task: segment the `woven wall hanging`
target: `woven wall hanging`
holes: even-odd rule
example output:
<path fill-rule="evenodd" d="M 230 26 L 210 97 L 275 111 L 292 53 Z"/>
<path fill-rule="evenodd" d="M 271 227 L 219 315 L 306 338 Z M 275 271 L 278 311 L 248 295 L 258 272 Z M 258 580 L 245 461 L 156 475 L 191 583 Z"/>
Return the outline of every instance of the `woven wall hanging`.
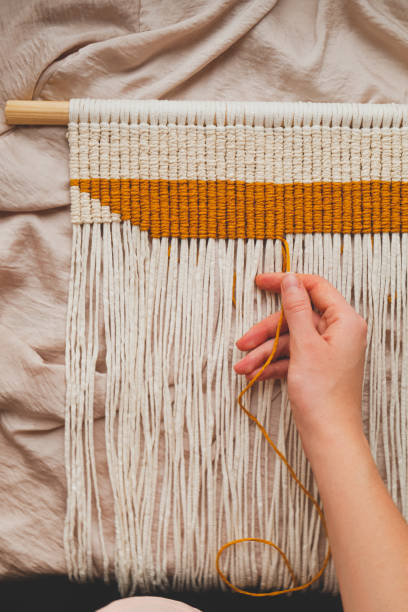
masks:
<path fill-rule="evenodd" d="M 131 101 L 71 100 L 68 131 L 73 235 L 72 265 L 68 308 L 66 362 L 67 386 L 66 425 L 67 505 L 65 544 L 69 574 L 79 580 L 115 574 L 122 594 L 163 589 L 206 588 L 222 585 L 215 569 L 216 552 L 225 541 L 250 535 L 275 541 L 285 552 L 300 583 L 310 580 L 322 564 L 327 544 L 316 512 L 253 424 L 236 404 L 236 397 L 245 384 L 231 367 L 241 356 L 234 342 L 254 323 L 280 307 L 277 298 L 255 289 L 255 273 L 282 270 L 281 238 L 287 238 L 294 271 L 320 274 L 327 278 L 368 321 L 368 341 L 362 416 L 372 450 L 394 500 L 408 519 L 407 467 L 408 349 L 408 108 L 401 105 Z M 284 383 L 268 381 L 253 386 L 244 402 L 271 433 L 305 486 L 317 497 L 317 490 L 290 412 Z M 224 551 L 223 564 L 232 582 L 260 591 L 288 587 L 292 578 L 281 557 L 270 547 L 246 543 Z M 105 423 L 104 460 L 110 481 L 111 514 L 105 512 L 94 432 L 94 388 L 98 371 L 106 376 Z M 337 591 L 334 568 L 330 561 L 321 579 L 321 589 Z M 271 403 L 281 389 L 279 410 Z"/>

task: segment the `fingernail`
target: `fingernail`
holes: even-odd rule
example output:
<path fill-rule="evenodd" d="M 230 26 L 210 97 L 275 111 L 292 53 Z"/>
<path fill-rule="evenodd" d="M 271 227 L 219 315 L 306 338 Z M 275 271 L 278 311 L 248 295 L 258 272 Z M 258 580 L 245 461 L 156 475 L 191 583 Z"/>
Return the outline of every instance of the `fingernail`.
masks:
<path fill-rule="evenodd" d="M 300 287 L 300 283 L 298 277 L 293 273 L 286 273 L 283 278 L 282 282 L 282 286 L 284 290 L 287 290 L 294 287 Z"/>

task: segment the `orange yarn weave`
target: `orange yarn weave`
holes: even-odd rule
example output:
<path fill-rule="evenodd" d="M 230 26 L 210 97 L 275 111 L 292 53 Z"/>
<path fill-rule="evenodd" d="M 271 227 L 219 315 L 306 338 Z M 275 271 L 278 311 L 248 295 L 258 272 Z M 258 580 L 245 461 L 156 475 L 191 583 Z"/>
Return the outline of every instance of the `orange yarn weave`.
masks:
<path fill-rule="evenodd" d="M 328 563 L 331 552 L 329 542 L 327 552 L 321 568 L 312 579 L 301 585 L 285 589 L 262 593 L 258 593 L 247 591 L 236 586 L 231 582 L 221 570 L 219 564 L 220 558 L 222 554 L 226 549 L 239 543 L 248 542 L 252 541 L 265 544 L 270 546 L 277 550 L 282 557 L 295 585 L 297 581 L 292 567 L 283 550 L 273 542 L 265 539 L 254 537 L 241 538 L 230 541 L 225 544 L 218 550 L 216 558 L 216 568 L 219 575 L 226 584 L 235 591 L 239 593 L 256 597 L 274 596 L 282 594 L 301 590 L 307 588 L 321 577 Z M 323 513 L 319 506 L 317 501 L 313 496 L 300 481 L 286 458 L 279 450 L 273 442 L 265 429 L 255 416 L 246 409 L 241 400 L 243 396 L 254 384 L 268 365 L 270 364 L 276 352 L 284 315 L 282 307 L 274 341 L 271 353 L 261 369 L 241 392 L 238 397 L 237 401 L 240 407 L 251 420 L 256 424 L 271 447 L 286 466 L 291 476 L 301 489 L 306 496 L 310 499 L 314 506 L 322 523 L 327 538 L 327 531 Z M 285 239 L 279 238 L 282 242 L 283 262 L 283 272 L 290 272 L 290 261 L 289 246 Z"/>
<path fill-rule="evenodd" d="M 94 199 L 99 193 L 101 205 L 110 207 L 111 212 L 149 232 L 153 238 L 168 237 L 191 238 L 252 239 L 277 239 L 284 234 L 315 233 L 355 233 L 408 232 L 408 183 L 401 181 L 386 181 L 322 182 L 282 184 L 235 181 L 140 179 L 90 178 L 70 180 L 71 188 L 78 189 L 80 193 L 90 193 Z"/>

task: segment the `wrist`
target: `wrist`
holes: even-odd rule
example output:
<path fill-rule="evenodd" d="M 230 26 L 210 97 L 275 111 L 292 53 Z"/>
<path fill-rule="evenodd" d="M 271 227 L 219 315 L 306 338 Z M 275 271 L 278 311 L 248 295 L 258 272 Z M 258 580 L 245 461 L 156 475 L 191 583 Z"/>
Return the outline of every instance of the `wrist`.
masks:
<path fill-rule="evenodd" d="M 340 461 L 342 456 L 357 451 L 371 454 L 367 438 L 364 433 L 362 424 L 345 427 L 329 427 L 322 428 L 318 431 L 314 430 L 311 434 L 305 436 L 301 434 L 302 444 L 306 455 L 311 465 L 313 471 L 316 472 L 322 467 L 327 466 L 332 458 L 336 461 Z"/>

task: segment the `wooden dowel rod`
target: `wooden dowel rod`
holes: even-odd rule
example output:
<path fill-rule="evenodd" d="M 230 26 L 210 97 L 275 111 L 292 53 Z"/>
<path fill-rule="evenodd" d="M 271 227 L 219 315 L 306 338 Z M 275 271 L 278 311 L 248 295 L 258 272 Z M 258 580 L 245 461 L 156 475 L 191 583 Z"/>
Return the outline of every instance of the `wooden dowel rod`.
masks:
<path fill-rule="evenodd" d="M 12 125 L 67 125 L 69 120 L 69 101 L 52 101 L 30 100 L 8 100 L 5 107 L 5 115 L 7 124 Z"/>

